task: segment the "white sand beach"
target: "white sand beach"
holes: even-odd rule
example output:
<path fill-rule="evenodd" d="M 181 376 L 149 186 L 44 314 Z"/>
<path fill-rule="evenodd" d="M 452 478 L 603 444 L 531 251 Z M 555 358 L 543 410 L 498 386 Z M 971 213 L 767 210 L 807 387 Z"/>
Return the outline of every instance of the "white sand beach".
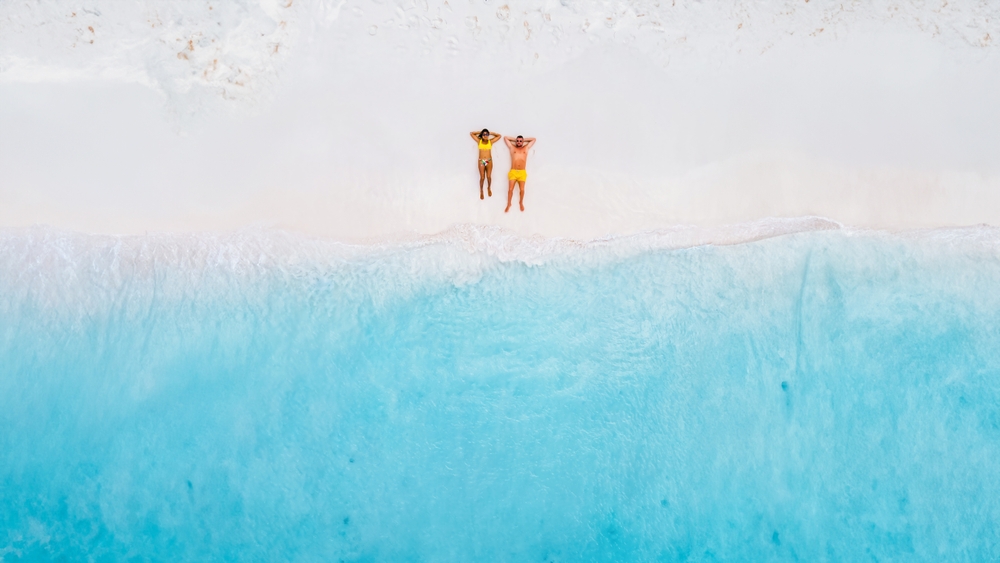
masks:
<path fill-rule="evenodd" d="M 234 3 L 224 7 L 146 2 L 127 6 L 108 0 L 80 10 L 72 1 L 0 4 L 0 227 L 43 225 L 90 233 L 224 231 L 246 227 L 275 228 L 352 241 L 408 234 L 433 234 L 457 225 L 496 225 L 519 234 L 586 239 L 687 225 L 709 227 L 780 217 L 820 216 L 853 227 L 895 230 L 1000 223 L 1000 54 L 1000 6 L 986 2 L 873 2 L 844 9 L 818 2 L 738 2 L 726 5 L 633 3 L 338 1 Z M 508 156 L 503 145 L 494 146 L 494 196 L 480 202 L 475 147 L 467 132 L 482 128 L 539 138 L 529 162 L 525 213 L 504 213 Z"/>

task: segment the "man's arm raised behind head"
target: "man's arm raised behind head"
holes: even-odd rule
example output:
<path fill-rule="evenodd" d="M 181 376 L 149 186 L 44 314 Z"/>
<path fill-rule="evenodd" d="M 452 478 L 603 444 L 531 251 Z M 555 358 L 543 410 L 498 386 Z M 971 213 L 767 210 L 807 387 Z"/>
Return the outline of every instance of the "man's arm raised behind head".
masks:
<path fill-rule="evenodd" d="M 532 137 L 528 137 L 530 138 L 525 138 L 523 139 L 525 143 L 525 147 L 532 147 L 536 140 L 536 138 Z"/>

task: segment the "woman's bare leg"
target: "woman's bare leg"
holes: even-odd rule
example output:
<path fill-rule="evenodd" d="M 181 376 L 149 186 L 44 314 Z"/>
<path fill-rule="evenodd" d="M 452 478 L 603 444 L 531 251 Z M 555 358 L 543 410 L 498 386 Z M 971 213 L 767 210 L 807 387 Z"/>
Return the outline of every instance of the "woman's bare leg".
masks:
<path fill-rule="evenodd" d="M 505 209 L 505 213 L 508 212 L 511 206 L 512 197 L 515 184 L 515 180 L 510 180 L 509 183 L 508 196 L 507 201 L 507 205 Z"/>
<path fill-rule="evenodd" d="M 487 190 L 489 197 L 492 197 L 491 185 L 492 179 L 492 174 L 493 164 L 491 159 L 486 166 L 486 172 Z"/>
<path fill-rule="evenodd" d="M 480 200 L 484 199 L 483 189 L 483 185 L 486 177 L 486 166 L 481 163 L 483 162 L 478 162 L 478 166 L 480 174 L 480 180 L 479 184 L 480 190 Z"/>

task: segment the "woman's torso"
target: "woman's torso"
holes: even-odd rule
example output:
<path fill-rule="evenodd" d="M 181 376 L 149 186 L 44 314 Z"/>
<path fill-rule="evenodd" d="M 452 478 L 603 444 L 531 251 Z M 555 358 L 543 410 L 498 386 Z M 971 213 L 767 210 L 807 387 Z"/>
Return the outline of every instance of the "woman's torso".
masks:
<path fill-rule="evenodd" d="M 492 142 L 488 140 L 479 140 L 478 144 L 479 152 L 480 159 L 484 159 L 483 160 L 491 158 L 491 154 Z"/>

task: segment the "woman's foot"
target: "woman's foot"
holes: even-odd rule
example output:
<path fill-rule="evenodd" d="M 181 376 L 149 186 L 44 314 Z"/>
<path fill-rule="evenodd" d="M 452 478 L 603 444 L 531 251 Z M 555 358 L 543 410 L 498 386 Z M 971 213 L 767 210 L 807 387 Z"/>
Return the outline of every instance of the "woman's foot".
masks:
<path fill-rule="evenodd" d="M 484 199 L 484 195 L 482 189 L 480 192 L 480 199 L 482 200 Z"/>
<path fill-rule="evenodd" d="M 492 197 L 492 193 L 491 188 L 487 188 L 488 192 L 488 196 L 491 197 Z"/>
<path fill-rule="evenodd" d="M 524 208 L 523 203 L 519 203 L 520 209 L 520 211 L 524 212 Z"/>
<path fill-rule="evenodd" d="M 510 204 L 508 204 L 504 211 L 505 213 L 509 212 L 510 206 Z"/>

